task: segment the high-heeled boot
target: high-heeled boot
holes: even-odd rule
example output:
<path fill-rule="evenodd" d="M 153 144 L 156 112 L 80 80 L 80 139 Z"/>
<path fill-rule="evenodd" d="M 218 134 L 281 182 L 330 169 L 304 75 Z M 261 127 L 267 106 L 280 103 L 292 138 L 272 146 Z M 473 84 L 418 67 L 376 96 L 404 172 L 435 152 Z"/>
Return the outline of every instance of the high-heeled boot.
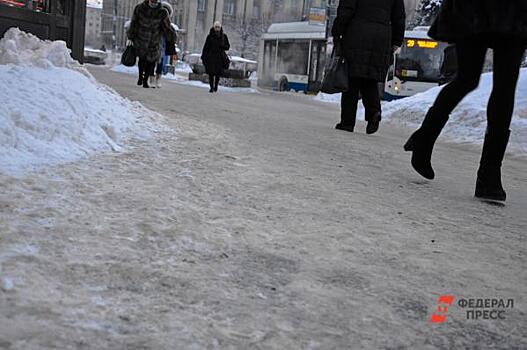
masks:
<path fill-rule="evenodd" d="M 435 108 L 433 107 L 429 109 L 429 110 L 420 128 L 414 132 L 404 146 L 404 151 L 413 151 L 411 163 L 413 167 L 419 174 L 428 179 L 434 179 L 435 174 L 431 164 L 431 159 L 434 145 L 442 130 L 448 120 L 448 115 L 441 115 L 437 113 Z"/>
<path fill-rule="evenodd" d="M 485 137 L 479 169 L 478 169 L 475 193 L 475 197 L 492 200 L 501 201 L 506 201 L 506 193 L 503 188 L 501 180 L 501 169 L 502 163 L 510 135 L 510 130 L 508 130 L 497 132 L 487 130 Z"/>

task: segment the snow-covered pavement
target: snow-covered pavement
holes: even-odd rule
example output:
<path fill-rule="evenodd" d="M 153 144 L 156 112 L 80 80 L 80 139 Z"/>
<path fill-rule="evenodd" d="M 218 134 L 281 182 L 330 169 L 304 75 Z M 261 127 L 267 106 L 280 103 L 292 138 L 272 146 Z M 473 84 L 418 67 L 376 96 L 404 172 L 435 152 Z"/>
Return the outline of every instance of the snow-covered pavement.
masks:
<path fill-rule="evenodd" d="M 146 140 L 132 140 L 132 147 L 121 153 L 103 154 L 16 178 L 0 174 L 0 345 L 12 349 L 419 349 L 521 349 L 527 346 L 526 267 L 525 243 L 527 195 L 525 158 L 507 158 L 504 165 L 504 182 L 509 195 L 506 207 L 474 201 L 472 194 L 479 155 L 476 147 L 439 143 L 434 160 L 437 178 L 432 182 L 422 180 L 409 167 L 409 155 L 402 152 L 402 145 L 411 131 L 386 122 L 378 135 L 366 136 L 361 123 L 354 134 L 332 130 L 338 118 L 338 107 L 304 97 L 263 92 L 257 94 L 233 93 L 210 94 L 202 88 L 167 83 L 163 89 L 143 89 L 136 86 L 134 77 L 93 67 L 94 77 L 126 96 L 165 116 L 167 129 Z M 457 298 L 514 298 L 514 308 L 507 310 L 505 320 L 467 320 L 463 308 L 452 306 L 445 324 L 430 324 L 430 318 L 442 294 L 452 294 Z"/>

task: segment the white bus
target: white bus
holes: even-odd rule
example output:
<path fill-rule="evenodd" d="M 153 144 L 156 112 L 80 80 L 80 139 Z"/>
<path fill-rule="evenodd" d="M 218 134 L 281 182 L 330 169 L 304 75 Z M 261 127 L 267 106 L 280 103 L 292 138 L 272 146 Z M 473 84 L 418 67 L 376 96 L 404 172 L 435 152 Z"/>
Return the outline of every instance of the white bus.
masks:
<path fill-rule="evenodd" d="M 394 55 L 394 64 L 390 67 L 385 84 L 384 95 L 384 99 L 390 101 L 396 99 L 410 96 L 422 92 L 439 85 L 440 77 L 440 70 L 443 60 L 444 50 L 448 44 L 436 41 L 427 35 L 429 27 L 417 27 L 412 31 L 406 31 L 403 44 L 399 52 Z"/>
<path fill-rule="evenodd" d="M 261 37 L 258 64 L 258 87 L 271 88 L 280 91 L 289 91 L 318 92 L 322 81 L 326 59 L 326 49 L 327 43 L 325 26 L 305 22 L 275 23 L 270 26 L 268 31 Z"/>

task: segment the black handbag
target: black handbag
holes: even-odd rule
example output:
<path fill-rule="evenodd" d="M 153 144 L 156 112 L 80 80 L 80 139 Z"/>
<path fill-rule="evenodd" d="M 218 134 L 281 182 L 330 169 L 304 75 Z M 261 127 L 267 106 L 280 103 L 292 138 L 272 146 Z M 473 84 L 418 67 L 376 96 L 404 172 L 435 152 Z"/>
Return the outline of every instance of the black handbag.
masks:
<path fill-rule="evenodd" d="M 137 57 L 133 45 L 128 45 L 123 53 L 121 58 L 121 62 L 124 66 L 131 67 L 135 66 Z"/>
<path fill-rule="evenodd" d="M 222 51 L 223 67 L 224 70 L 228 70 L 230 66 L 231 62 L 231 61 L 226 52 L 224 51 Z"/>
<path fill-rule="evenodd" d="M 321 90 L 323 93 L 332 94 L 340 93 L 348 91 L 349 87 L 348 65 L 346 60 L 341 53 L 338 43 L 335 43 L 332 53 L 331 57 L 325 68 L 325 73 L 322 82 Z"/>

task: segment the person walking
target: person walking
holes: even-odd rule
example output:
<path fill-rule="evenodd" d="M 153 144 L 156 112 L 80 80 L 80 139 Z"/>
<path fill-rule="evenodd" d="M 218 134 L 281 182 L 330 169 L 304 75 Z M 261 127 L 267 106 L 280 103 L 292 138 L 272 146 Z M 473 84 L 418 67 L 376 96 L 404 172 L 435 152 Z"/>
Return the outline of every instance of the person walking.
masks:
<path fill-rule="evenodd" d="M 342 94 L 341 103 L 341 121 L 336 125 L 336 129 L 353 132 L 356 120 L 357 107 L 360 94 L 365 108 L 365 118 L 367 122 L 366 132 L 370 135 L 378 131 L 381 118 L 381 107 L 378 83 L 384 82 L 395 50 L 402 45 L 404 37 L 406 15 L 403 0 L 341 0 L 337 10 L 337 15 L 332 28 L 332 33 L 335 43 L 341 50 L 348 64 L 350 90 Z"/>
<path fill-rule="evenodd" d="M 127 34 L 128 38 L 133 44 L 136 53 L 139 58 L 139 79 L 137 84 L 149 89 L 148 78 L 154 74 L 155 64 L 160 60 L 160 46 L 162 35 L 165 35 L 169 43 L 174 43 L 174 45 L 168 45 L 167 50 L 175 47 L 176 37 L 176 33 L 171 24 L 167 10 L 162 6 L 159 0 L 146 0 L 135 7 L 132 19 Z M 172 54 L 175 52 L 166 52 Z"/>
<path fill-rule="evenodd" d="M 230 44 L 227 35 L 224 34 L 222 26 L 220 22 L 216 21 L 210 31 L 206 39 L 202 52 L 201 58 L 206 70 L 206 73 L 209 75 L 210 93 L 217 92 L 220 78 L 223 74 L 225 68 L 228 63 L 228 57 L 226 53 L 230 48 Z"/>
<path fill-rule="evenodd" d="M 412 152 L 411 164 L 418 173 L 428 179 L 433 179 L 435 174 L 431 164 L 431 159 L 434 145 L 451 113 L 466 95 L 478 87 L 488 48 L 493 48 L 493 88 L 487 105 L 487 125 L 476 183 L 475 196 L 479 198 L 498 201 L 506 201 L 506 194 L 501 183 L 501 167 L 510 134 L 510 125 L 514 108 L 516 88 L 522 56 L 525 50 L 527 41 L 527 0 L 480 0 L 476 1 L 456 0 L 444 0 L 439 13 L 428 34 L 434 39 L 456 44 L 458 68 L 456 78 L 442 89 L 432 106 L 428 111 L 420 128 L 412 134 L 403 149 Z"/>
<path fill-rule="evenodd" d="M 167 46 L 176 44 L 173 42 L 169 42 L 166 35 L 163 33 L 161 38 L 160 45 L 160 60 L 156 63 L 155 72 L 155 76 L 154 74 L 150 76 L 149 85 L 155 88 L 161 88 L 161 78 L 164 73 L 164 68 L 166 64 L 168 64 L 170 55 L 169 52 L 176 52 L 174 47 L 170 48 Z M 173 15 L 173 9 L 172 5 L 162 0 L 161 4 L 164 9 L 168 12 L 169 18 Z"/>

